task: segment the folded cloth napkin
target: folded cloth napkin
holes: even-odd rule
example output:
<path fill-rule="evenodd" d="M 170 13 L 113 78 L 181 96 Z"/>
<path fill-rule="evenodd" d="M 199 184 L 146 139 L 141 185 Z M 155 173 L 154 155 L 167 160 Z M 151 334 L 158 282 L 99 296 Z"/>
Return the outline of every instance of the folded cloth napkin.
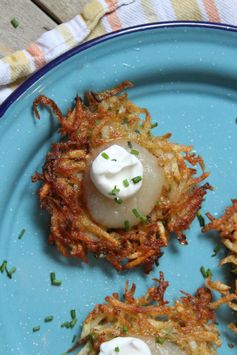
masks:
<path fill-rule="evenodd" d="M 45 64 L 69 49 L 85 41 L 110 32 L 135 25 L 158 21 L 171 21 L 182 20 L 220 22 L 232 24 L 237 24 L 237 0 L 89 0 L 81 14 L 76 15 L 73 19 L 56 27 L 55 29 L 43 33 L 39 39 L 29 45 L 26 49 L 20 50 L 12 54 L 0 59 L 0 104 L 4 101 L 7 96 L 27 77 Z"/>

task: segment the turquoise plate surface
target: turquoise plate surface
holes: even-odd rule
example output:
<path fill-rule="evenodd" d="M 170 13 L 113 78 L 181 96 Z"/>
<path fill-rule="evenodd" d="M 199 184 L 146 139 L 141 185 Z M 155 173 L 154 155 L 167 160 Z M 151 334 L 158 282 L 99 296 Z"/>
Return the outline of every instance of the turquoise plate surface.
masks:
<path fill-rule="evenodd" d="M 58 139 L 57 124 L 46 110 L 42 111 L 41 121 L 36 121 L 32 114 L 32 101 L 40 94 L 45 94 L 55 100 L 64 113 L 73 102 L 73 98 L 90 89 L 97 91 L 111 87 L 126 79 L 132 80 L 136 86 L 129 90 L 129 97 L 137 104 L 149 109 L 153 118 L 159 125 L 154 134 L 173 133 L 172 141 L 193 146 L 204 158 L 207 169 L 211 174 L 208 180 L 215 188 L 214 192 L 209 192 L 201 212 L 209 211 L 218 216 L 236 195 L 237 167 L 237 34 L 235 28 L 203 24 L 175 23 L 171 24 L 155 24 L 137 27 L 110 35 L 70 51 L 48 65 L 30 79 L 2 105 L 1 112 L 3 116 L 0 121 L 0 263 L 6 258 L 9 266 L 17 269 L 12 278 L 0 273 L 0 354 L 59 355 L 71 347 L 74 334 L 79 334 L 81 323 L 93 307 L 114 291 L 122 292 L 126 279 L 136 282 L 139 295 L 152 283 L 152 278 L 157 276 L 159 270 L 164 271 L 166 279 L 171 282 L 166 297 L 171 301 L 180 295 L 180 289 L 192 293 L 204 283 L 199 270 L 201 265 L 213 270 L 215 278 L 227 279 L 229 268 L 218 268 L 218 261 L 223 253 L 216 257 L 211 257 L 217 240 L 201 234 L 199 224 L 196 219 L 187 233 L 189 246 L 180 246 L 173 237 L 158 266 L 147 276 L 139 269 L 118 274 L 108 263 L 91 258 L 89 265 L 61 257 L 53 246 L 48 245 L 49 221 L 48 215 L 40 209 L 36 192 L 39 187 L 31 183 L 31 175 L 41 168 L 51 143 Z M 218 350 L 219 355 L 236 354 L 236 347 L 231 349 L 228 344 L 237 345 L 237 341 L 226 326 L 233 317 L 232 313 L 225 305 L 217 316 L 224 346 Z M 73 330 L 60 327 L 61 323 L 70 319 L 70 309 L 76 309 L 79 321 Z M 51 287 L 49 276 L 53 270 L 62 282 L 62 287 Z M 44 323 L 44 317 L 53 314 L 54 320 L 49 323 Z M 40 324 L 41 330 L 33 333 L 32 328 Z M 22 229 L 26 230 L 23 238 L 17 239 Z"/>

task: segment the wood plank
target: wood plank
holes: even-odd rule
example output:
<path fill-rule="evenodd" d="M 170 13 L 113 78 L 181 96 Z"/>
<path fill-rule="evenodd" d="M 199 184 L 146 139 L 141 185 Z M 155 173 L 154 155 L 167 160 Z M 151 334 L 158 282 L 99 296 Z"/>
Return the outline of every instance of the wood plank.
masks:
<path fill-rule="evenodd" d="M 50 18 L 32 2 L 29 0 L 0 0 L 0 57 L 8 54 L 18 49 L 21 49 L 27 46 L 28 43 L 35 40 L 44 32 L 48 29 L 53 29 L 56 25 L 55 21 Z M 14 28 L 10 21 L 15 17 L 19 23 L 19 27 Z"/>
<path fill-rule="evenodd" d="M 89 0 L 31 0 L 36 4 L 42 9 L 53 19 L 57 22 L 60 23 L 67 21 L 71 19 L 76 15 L 80 13 L 83 8 L 88 1 Z"/>

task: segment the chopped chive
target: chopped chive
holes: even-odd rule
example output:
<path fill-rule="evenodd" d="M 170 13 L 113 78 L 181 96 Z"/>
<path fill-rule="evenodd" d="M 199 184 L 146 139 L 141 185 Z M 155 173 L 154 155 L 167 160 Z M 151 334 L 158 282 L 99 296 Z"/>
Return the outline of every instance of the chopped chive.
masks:
<path fill-rule="evenodd" d="M 52 321 L 54 317 L 51 315 L 49 316 L 48 316 L 44 318 L 44 322 L 51 322 Z"/>
<path fill-rule="evenodd" d="M 55 286 L 61 286 L 62 282 L 61 280 L 57 280 L 55 279 L 51 284 Z"/>
<path fill-rule="evenodd" d="M 129 185 L 128 179 L 124 179 L 126 180 L 123 180 L 123 183 L 124 187 L 128 187 Z"/>
<path fill-rule="evenodd" d="M 22 238 L 24 235 L 26 231 L 25 229 L 22 229 L 18 237 L 18 239 L 22 239 Z"/>
<path fill-rule="evenodd" d="M 50 278 L 51 282 L 52 283 L 56 278 L 55 272 L 51 272 L 50 274 Z"/>
<path fill-rule="evenodd" d="M 104 159 L 108 160 L 109 158 L 108 154 L 106 152 L 102 152 L 104 153 L 101 153 L 101 155 Z"/>
<path fill-rule="evenodd" d="M 7 267 L 6 270 L 7 276 L 11 279 L 13 274 L 16 272 L 16 267 L 11 268 L 8 272 Z"/>
<path fill-rule="evenodd" d="M 141 133 L 139 129 L 135 129 L 135 131 L 134 132 L 138 134 L 142 134 Z"/>
<path fill-rule="evenodd" d="M 7 264 L 7 262 L 8 261 L 4 260 L 0 267 L 1 274 L 2 273 L 6 270 Z"/>
<path fill-rule="evenodd" d="M 57 280 L 56 277 L 55 272 L 51 272 L 50 275 L 50 277 L 51 285 L 58 286 L 59 286 L 63 283 L 62 282 L 61 280 Z"/>
<path fill-rule="evenodd" d="M 201 266 L 200 268 L 200 272 L 201 272 L 203 277 L 206 278 L 213 276 L 212 275 L 212 273 L 210 269 L 209 268 L 207 269 L 206 270 L 204 266 Z"/>
<path fill-rule="evenodd" d="M 136 184 L 142 180 L 142 177 L 141 176 L 137 176 L 131 179 L 134 184 Z"/>
<path fill-rule="evenodd" d="M 39 331 L 40 330 L 40 326 L 39 325 L 34 327 L 33 327 L 32 331 L 35 332 Z"/>
<path fill-rule="evenodd" d="M 111 159 L 111 161 L 115 161 L 116 163 L 117 159 Z"/>
<path fill-rule="evenodd" d="M 71 322 L 65 321 L 67 322 L 65 322 L 61 324 L 61 328 L 67 328 L 67 329 L 71 327 Z"/>
<path fill-rule="evenodd" d="M 99 120 L 95 120 L 95 124 L 97 125 L 100 124 L 101 121 Z"/>
<path fill-rule="evenodd" d="M 127 333 L 128 331 L 128 327 L 126 326 L 124 326 L 122 330 L 124 332 L 122 333 Z"/>
<path fill-rule="evenodd" d="M 115 185 L 111 192 L 108 193 L 109 195 L 116 196 L 116 194 L 120 192 L 120 188 L 119 190 L 116 185 Z"/>
<path fill-rule="evenodd" d="M 212 257 L 214 257 L 219 253 L 221 249 L 221 245 L 219 244 L 217 244 L 215 248 L 214 247 Z"/>
<path fill-rule="evenodd" d="M 77 318 L 76 317 L 76 311 L 77 310 L 73 309 L 70 311 L 71 317 L 73 319 Z"/>
<path fill-rule="evenodd" d="M 131 141 L 126 142 L 128 143 L 128 147 L 131 149 L 133 149 L 133 147 Z"/>
<path fill-rule="evenodd" d="M 123 200 L 121 198 L 117 197 L 115 197 L 114 200 L 117 204 L 122 204 L 123 202 Z"/>
<path fill-rule="evenodd" d="M 77 319 L 76 317 L 75 319 L 73 319 L 70 323 L 70 328 L 73 328 L 76 324 L 78 320 Z"/>
<path fill-rule="evenodd" d="M 124 229 L 127 231 L 131 230 L 130 229 L 130 225 L 128 220 L 125 220 L 124 223 Z"/>
<path fill-rule="evenodd" d="M 134 149 L 133 149 L 129 152 L 134 155 L 139 155 L 139 151 Z"/>
<path fill-rule="evenodd" d="M 151 124 L 151 129 L 156 128 L 158 125 L 157 121 L 156 123 Z"/>
<path fill-rule="evenodd" d="M 156 343 L 163 345 L 166 340 L 165 338 L 156 337 L 155 342 L 156 340 Z"/>
<path fill-rule="evenodd" d="M 197 217 L 199 221 L 200 227 L 204 227 L 205 226 L 205 222 L 204 218 L 199 211 L 197 214 Z"/>
<path fill-rule="evenodd" d="M 237 119 L 236 117 L 235 122 L 237 125 Z"/>
<path fill-rule="evenodd" d="M 120 350 L 118 346 L 116 346 L 114 350 L 116 352 L 120 352 Z"/>
<path fill-rule="evenodd" d="M 19 23 L 17 19 L 15 18 L 13 18 L 13 20 L 12 18 L 10 22 L 14 28 L 17 28 L 19 25 Z"/>
<path fill-rule="evenodd" d="M 140 213 L 137 209 L 132 209 L 132 212 L 136 218 L 140 219 L 141 222 L 145 223 L 147 221 L 147 217 L 141 214 Z"/>
<path fill-rule="evenodd" d="M 72 339 L 72 343 L 74 343 L 76 340 L 77 336 L 75 334 Z"/>

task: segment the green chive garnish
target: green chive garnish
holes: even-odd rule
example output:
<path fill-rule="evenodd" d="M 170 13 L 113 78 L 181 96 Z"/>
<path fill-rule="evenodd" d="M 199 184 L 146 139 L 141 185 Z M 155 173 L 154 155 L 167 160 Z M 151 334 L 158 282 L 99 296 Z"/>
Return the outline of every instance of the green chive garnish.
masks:
<path fill-rule="evenodd" d="M 63 283 L 62 282 L 61 280 L 57 280 L 56 277 L 55 272 L 51 272 L 50 275 L 50 277 L 51 285 L 58 286 L 59 286 Z"/>
<path fill-rule="evenodd" d="M 123 202 L 123 200 L 121 198 L 117 197 L 115 197 L 114 200 L 117 204 L 122 204 Z"/>
<path fill-rule="evenodd" d="M 163 345 L 166 340 L 166 339 L 158 337 L 156 337 L 156 343 Z"/>
<path fill-rule="evenodd" d="M 111 192 L 108 193 L 109 195 L 116 196 L 116 194 L 120 192 L 120 188 L 119 190 L 116 185 L 115 185 Z"/>
<path fill-rule="evenodd" d="M 120 352 L 120 350 L 118 346 L 116 346 L 114 350 L 116 352 Z"/>
<path fill-rule="evenodd" d="M 141 176 L 137 176 L 131 179 L 134 184 L 136 184 L 142 180 L 142 177 Z"/>
<path fill-rule="evenodd" d="M 158 125 L 157 121 L 156 123 L 151 124 L 151 129 L 156 128 Z"/>
<path fill-rule="evenodd" d="M 127 231 L 129 231 L 130 227 L 129 221 L 127 220 L 125 220 L 124 223 L 124 229 Z"/>
<path fill-rule="evenodd" d="M 72 343 L 74 343 L 77 337 L 75 334 L 72 339 Z"/>
<path fill-rule="evenodd" d="M 132 212 L 136 218 L 140 219 L 141 222 L 145 223 L 147 221 L 147 217 L 141 214 L 140 213 L 137 209 L 132 209 Z"/>
<path fill-rule="evenodd" d="M 123 183 L 124 187 L 128 187 L 129 185 L 128 179 L 124 179 L 126 180 L 123 180 Z"/>
<path fill-rule="evenodd" d="M 126 326 L 124 326 L 122 330 L 124 332 L 122 333 L 127 333 L 128 331 L 128 327 Z"/>
<path fill-rule="evenodd" d="M 117 161 L 117 159 L 111 159 L 111 161 Z"/>
<path fill-rule="evenodd" d="M 133 149 L 133 147 L 131 141 L 126 142 L 128 143 L 128 147 L 131 149 Z"/>
<path fill-rule="evenodd" d="M 15 18 L 13 18 L 10 22 L 14 28 L 17 28 L 19 25 L 19 23 L 17 19 Z"/>
<path fill-rule="evenodd" d="M 133 149 L 129 152 L 134 155 L 139 155 L 139 151 L 134 149 Z"/>
<path fill-rule="evenodd" d="M 73 319 L 77 318 L 76 317 L 76 311 L 77 310 L 73 309 L 70 311 L 71 317 Z"/>
<path fill-rule="evenodd" d="M 207 269 L 206 270 L 204 266 L 201 266 L 200 268 L 200 272 L 201 272 L 203 277 L 206 278 L 213 276 L 212 275 L 212 273 L 210 269 L 209 268 Z"/>
<path fill-rule="evenodd" d="M 237 119 L 236 117 L 235 122 L 237 125 Z"/>
<path fill-rule="evenodd" d="M 54 280 L 52 283 L 52 285 L 57 286 L 61 286 L 62 282 L 61 280 Z"/>
<path fill-rule="evenodd" d="M 4 260 L 0 267 L 1 274 L 2 273 L 6 270 L 7 264 L 7 262 L 8 261 Z"/>
<path fill-rule="evenodd" d="M 214 257 L 219 253 L 221 249 L 221 245 L 219 244 L 217 244 L 215 248 L 214 247 L 212 257 Z"/>
<path fill-rule="evenodd" d="M 40 330 L 40 326 L 38 326 L 40 325 L 36 326 L 31 330 L 34 332 L 36 332 Z"/>
<path fill-rule="evenodd" d="M 52 321 L 54 317 L 51 315 L 46 317 L 45 316 L 44 322 L 51 322 Z"/>
<path fill-rule="evenodd" d="M 204 218 L 199 211 L 197 214 L 197 217 L 199 221 L 200 227 L 204 227 L 205 226 L 205 222 Z"/>
<path fill-rule="evenodd" d="M 78 320 L 77 319 L 76 317 L 75 319 L 73 319 L 70 323 L 70 328 L 73 328 L 76 324 Z"/>
<path fill-rule="evenodd" d="M 104 152 L 100 155 L 105 159 L 108 160 L 109 158 L 108 154 Z"/>
<path fill-rule="evenodd" d="M 8 268 L 5 269 L 8 277 L 11 279 L 13 274 L 16 272 L 16 267 L 14 267 L 9 270 L 6 269 Z"/>
<path fill-rule="evenodd" d="M 25 229 L 22 229 L 18 237 L 18 239 L 22 239 L 22 238 L 24 235 L 26 231 Z"/>
<path fill-rule="evenodd" d="M 69 321 L 65 322 L 61 324 L 61 328 L 65 328 L 64 327 L 68 329 L 69 327 L 70 329 L 70 323 L 72 322 L 67 322 Z"/>

